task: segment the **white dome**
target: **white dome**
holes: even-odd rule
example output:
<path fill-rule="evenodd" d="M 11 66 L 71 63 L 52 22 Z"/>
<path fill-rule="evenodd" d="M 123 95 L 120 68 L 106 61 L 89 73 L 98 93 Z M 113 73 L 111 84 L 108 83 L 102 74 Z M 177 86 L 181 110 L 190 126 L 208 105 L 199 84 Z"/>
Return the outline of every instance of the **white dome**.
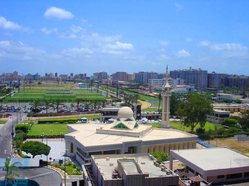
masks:
<path fill-rule="evenodd" d="M 129 107 L 122 107 L 118 112 L 118 118 L 132 118 L 133 116 L 133 112 L 131 108 Z"/>

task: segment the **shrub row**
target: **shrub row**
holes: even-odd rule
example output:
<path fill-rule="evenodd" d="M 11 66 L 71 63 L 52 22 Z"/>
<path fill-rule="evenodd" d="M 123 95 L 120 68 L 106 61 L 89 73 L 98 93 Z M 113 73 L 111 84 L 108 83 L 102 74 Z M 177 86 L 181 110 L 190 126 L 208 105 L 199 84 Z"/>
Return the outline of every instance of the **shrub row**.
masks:
<path fill-rule="evenodd" d="M 39 124 L 54 123 L 75 123 L 79 120 L 77 119 L 49 119 L 45 120 L 39 120 L 38 123 Z"/>
<path fill-rule="evenodd" d="M 64 135 L 60 135 L 59 134 L 55 135 L 44 135 L 43 138 L 64 138 Z M 28 135 L 27 138 L 30 139 L 38 138 L 42 138 L 41 135 Z"/>
<path fill-rule="evenodd" d="M 28 113 L 28 117 L 31 117 L 32 114 L 32 117 L 43 117 L 58 116 L 73 115 L 78 115 L 83 113 L 79 112 L 68 112 L 66 113 L 38 113 L 34 114 Z M 94 111 L 96 112 L 92 111 L 87 111 L 89 112 L 83 112 L 84 114 L 88 114 L 101 113 L 101 111 Z"/>
<path fill-rule="evenodd" d="M 15 124 L 15 128 L 16 132 L 18 130 L 20 130 L 25 133 L 28 133 L 30 125 L 28 124 L 17 124 L 16 126 Z"/>

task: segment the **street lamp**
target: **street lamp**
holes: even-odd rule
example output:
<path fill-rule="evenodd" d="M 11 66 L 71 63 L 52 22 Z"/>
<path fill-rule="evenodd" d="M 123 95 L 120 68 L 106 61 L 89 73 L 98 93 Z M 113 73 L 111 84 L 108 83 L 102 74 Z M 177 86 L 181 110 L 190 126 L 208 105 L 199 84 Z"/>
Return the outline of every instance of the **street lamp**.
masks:
<path fill-rule="evenodd" d="M 44 132 L 41 132 L 42 141 L 43 143 L 44 133 Z"/>
<path fill-rule="evenodd" d="M 60 132 L 61 136 L 61 142 L 63 137 L 63 132 Z"/>
<path fill-rule="evenodd" d="M 50 130 L 51 136 L 53 131 L 54 130 Z"/>

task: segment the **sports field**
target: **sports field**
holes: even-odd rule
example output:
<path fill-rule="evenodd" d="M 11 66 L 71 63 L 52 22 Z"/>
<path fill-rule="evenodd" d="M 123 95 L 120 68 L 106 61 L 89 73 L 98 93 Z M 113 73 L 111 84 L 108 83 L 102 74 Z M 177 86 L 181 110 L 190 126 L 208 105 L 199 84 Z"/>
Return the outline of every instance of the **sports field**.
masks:
<path fill-rule="evenodd" d="M 34 124 L 32 127 L 32 128 L 28 135 L 41 135 L 41 134 L 43 131 L 45 136 L 48 135 L 61 135 L 61 132 L 63 132 L 63 134 L 67 134 L 68 132 L 67 128 L 67 124 Z M 51 130 L 53 131 L 50 131 Z"/>
<path fill-rule="evenodd" d="M 29 102 L 33 100 L 41 100 L 39 101 L 46 100 L 54 100 L 59 99 L 64 100 L 68 102 L 71 102 L 77 99 L 88 100 L 97 100 L 101 101 L 106 99 L 106 97 L 102 95 L 102 94 L 90 89 L 75 89 L 76 85 L 77 84 L 65 84 L 59 85 L 55 83 L 51 84 L 46 83 L 48 84 L 36 85 L 38 84 L 29 87 L 21 88 L 19 92 L 14 94 L 13 98 L 8 98 L 4 101 L 11 102 Z"/>

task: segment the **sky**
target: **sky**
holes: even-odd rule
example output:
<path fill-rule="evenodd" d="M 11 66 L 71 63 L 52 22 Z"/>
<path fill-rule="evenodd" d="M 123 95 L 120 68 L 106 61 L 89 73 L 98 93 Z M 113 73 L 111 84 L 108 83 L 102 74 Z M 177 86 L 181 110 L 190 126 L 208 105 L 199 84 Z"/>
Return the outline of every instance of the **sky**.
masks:
<path fill-rule="evenodd" d="M 36 73 L 43 75 L 47 72 L 66 74 L 72 73 L 76 74 L 83 73 L 90 75 L 94 72 L 106 71 L 110 74 L 120 71 L 131 73 L 142 71 L 164 72 L 167 64 L 170 70 L 197 68 L 201 68 L 210 72 L 214 72 L 244 75 L 249 75 L 249 0 L 156 0 L 152 1 L 142 0 L 115 0 L 95 1 L 75 0 L 69 1 L 39 0 L 0 0 L 0 73 L 17 71 L 21 74 Z"/>

